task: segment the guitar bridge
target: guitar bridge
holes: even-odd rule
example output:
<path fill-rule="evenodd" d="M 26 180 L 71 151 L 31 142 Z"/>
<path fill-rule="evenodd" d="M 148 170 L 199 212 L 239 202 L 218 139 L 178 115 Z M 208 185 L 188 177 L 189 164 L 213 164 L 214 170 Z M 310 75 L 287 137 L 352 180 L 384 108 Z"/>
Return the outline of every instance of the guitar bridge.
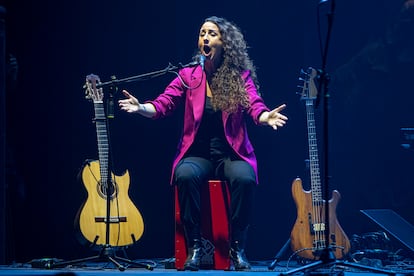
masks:
<path fill-rule="evenodd" d="M 109 219 L 109 223 L 114 223 L 127 222 L 127 218 L 125 217 L 110 217 Z M 107 218 L 105 217 L 95 217 L 95 222 L 101 222 L 105 223 L 107 222 Z"/>

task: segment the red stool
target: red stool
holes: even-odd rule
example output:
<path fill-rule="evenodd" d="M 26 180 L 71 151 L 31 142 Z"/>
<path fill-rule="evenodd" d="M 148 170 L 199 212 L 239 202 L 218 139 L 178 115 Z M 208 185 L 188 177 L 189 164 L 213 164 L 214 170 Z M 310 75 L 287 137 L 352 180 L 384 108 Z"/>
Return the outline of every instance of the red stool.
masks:
<path fill-rule="evenodd" d="M 201 225 L 202 232 L 203 252 L 200 268 L 207 269 L 226 270 L 230 270 L 229 245 L 229 218 L 228 220 L 230 198 L 228 188 L 225 181 L 215 180 L 209 180 L 202 192 L 201 205 L 202 220 Z M 186 243 L 184 229 L 180 219 L 180 210 L 178 200 L 178 194 L 176 186 L 175 189 L 175 268 L 178 270 L 183 270 L 185 261 L 187 257 Z"/>

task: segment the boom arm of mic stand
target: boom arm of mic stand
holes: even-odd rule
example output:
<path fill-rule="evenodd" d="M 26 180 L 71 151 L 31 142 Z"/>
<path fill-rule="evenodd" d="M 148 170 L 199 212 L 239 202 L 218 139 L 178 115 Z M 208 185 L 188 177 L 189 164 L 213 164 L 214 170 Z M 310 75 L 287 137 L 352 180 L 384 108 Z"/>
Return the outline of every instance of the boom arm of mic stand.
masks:
<path fill-rule="evenodd" d="M 103 88 L 109 86 L 114 86 L 121 83 L 126 83 L 145 80 L 157 77 L 163 75 L 172 71 L 186 67 L 186 65 L 182 66 L 175 66 L 171 64 L 170 64 L 164 69 L 160 70 L 142 74 L 125 78 L 121 79 L 112 79 L 111 81 L 103 82 L 99 84 L 97 84 L 97 88 Z"/>

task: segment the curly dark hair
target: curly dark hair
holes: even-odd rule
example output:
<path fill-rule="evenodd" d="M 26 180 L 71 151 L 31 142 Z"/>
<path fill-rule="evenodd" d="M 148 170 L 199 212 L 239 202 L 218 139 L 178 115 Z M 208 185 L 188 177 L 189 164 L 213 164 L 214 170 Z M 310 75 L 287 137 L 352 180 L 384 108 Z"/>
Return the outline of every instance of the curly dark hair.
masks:
<path fill-rule="evenodd" d="M 241 72 L 248 70 L 256 86 L 257 90 L 259 90 L 259 84 L 257 78 L 255 67 L 247 52 L 247 44 L 241 31 L 237 25 L 223 18 L 212 16 L 205 19 L 204 22 L 211 22 L 217 25 L 220 31 L 223 44 L 223 59 L 222 63 L 213 77 L 211 85 L 212 95 L 212 105 L 214 109 L 232 113 L 237 111 L 240 107 L 247 108 L 250 106 L 248 96 L 245 89 L 245 83 L 241 76 Z"/>

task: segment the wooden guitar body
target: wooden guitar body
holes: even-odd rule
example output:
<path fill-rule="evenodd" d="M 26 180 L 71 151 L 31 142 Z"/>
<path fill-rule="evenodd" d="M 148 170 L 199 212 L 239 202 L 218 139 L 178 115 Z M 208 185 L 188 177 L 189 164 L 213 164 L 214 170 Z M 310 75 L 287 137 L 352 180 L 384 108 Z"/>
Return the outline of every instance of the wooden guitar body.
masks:
<path fill-rule="evenodd" d="M 127 246 L 133 244 L 142 236 L 144 229 L 143 219 L 139 211 L 133 203 L 128 194 L 129 184 L 129 173 L 127 170 L 123 175 L 119 176 L 111 175 L 114 183 L 110 201 L 109 246 Z M 94 245 L 106 245 L 106 238 L 107 196 L 103 185 L 101 185 L 100 170 L 100 166 L 99 161 L 92 161 L 86 163 L 82 170 L 82 180 L 88 194 L 87 199 L 81 208 L 78 217 L 79 229 L 87 241 Z"/>
<path fill-rule="evenodd" d="M 297 178 L 292 182 L 292 195 L 296 205 L 297 211 L 297 217 L 293 228 L 291 232 L 291 248 L 295 253 L 297 250 L 299 256 L 308 259 L 319 259 L 319 255 L 325 247 L 325 233 L 324 229 L 325 213 L 325 202 L 316 207 L 312 203 L 312 195 L 311 191 L 304 191 L 301 179 Z M 336 215 L 336 208 L 341 196 L 335 189 L 332 193 L 332 197 L 329 201 L 329 243 L 336 258 L 340 259 L 344 258 L 350 249 L 350 241 L 338 222 Z"/>

